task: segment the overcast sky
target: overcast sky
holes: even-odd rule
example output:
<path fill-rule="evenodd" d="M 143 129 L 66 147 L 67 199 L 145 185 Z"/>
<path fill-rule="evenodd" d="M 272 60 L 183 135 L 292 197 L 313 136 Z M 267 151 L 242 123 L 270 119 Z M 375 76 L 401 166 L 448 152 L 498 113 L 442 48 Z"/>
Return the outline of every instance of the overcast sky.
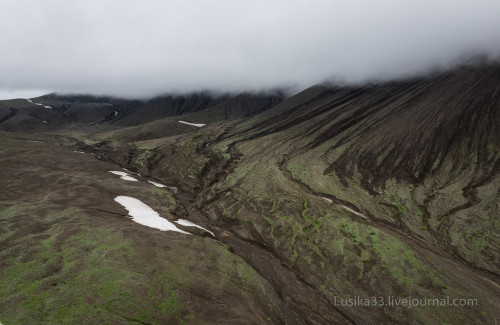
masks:
<path fill-rule="evenodd" d="M 140 97 L 169 92 L 185 92 L 206 89 L 225 91 L 256 90 L 284 86 L 303 88 L 328 79 L 356 82 L 372 79 L 397 78 L 448 65 L 472 54 L 483 53 L 496 57 L 500 54 L 500 0 L 494 0 L 289 0 L 115 0 L 0 0 L 0 98 L 35 96 L 49 91 L 103 94 L 132 97 Z"/>

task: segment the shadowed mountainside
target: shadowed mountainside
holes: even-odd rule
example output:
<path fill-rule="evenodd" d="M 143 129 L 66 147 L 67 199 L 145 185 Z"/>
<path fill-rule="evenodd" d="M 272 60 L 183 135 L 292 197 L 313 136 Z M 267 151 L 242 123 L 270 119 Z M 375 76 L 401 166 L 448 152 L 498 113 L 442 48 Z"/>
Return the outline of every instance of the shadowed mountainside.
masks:
<path fill-rule="evenodd" d="M 500 135 L 500 95 L 499 91 L 500 77 L 500 67 L 480 70 L 465 69 L 431 78 L 424 78 L 368 87 L 349 87 L 339 88 L 315 87 L 301 95 L 308 97 L 306 101 L 289 109 L 290 101 L 259 118 L 258 122 L 248 127 L 256 137 L 307 124 L 307 131 L 301 137 L 307 141 L 302 150 L 314 149 L 319 146 L 326 148 L 324 158 L 330 159 L 343 147 L 349 147 L 331 164 L 330 169 L 340 169 L 352 176 L 354 165 L 349 162 L 355 162 L 363 173 L 363 181 L 367 184 L 392 177 L 402 177 L 418 183 L 427 175 L 441 168 L 449 168 L 452 177 L 473 161 L 477 162 L 475 170 L 490 169 L 496 164 Z"/>
<path fill-rule="evenodd" d="M 112 128 L 139 125 L 165 118 L 189 114 L 187 118 L 191 117 L 202 123 L 233 119 L 251 115 L 261 112 L 281 102 L 285 96 L 281 90 L 267 93 L 244 93 L 236 95 L 224 94 L 197 93 L 185 95 L 167 95 L 146 100 L 129 100 L 110 97 L 100 97 L 81 95 L 63 95 L 51 94 L 31 99 L 20 99 L 0 101 L 0 130 L 23 132 L 41 132 L 58 129 L 73 124 L 83 126 L 99 124 L 105 128 Z"/>

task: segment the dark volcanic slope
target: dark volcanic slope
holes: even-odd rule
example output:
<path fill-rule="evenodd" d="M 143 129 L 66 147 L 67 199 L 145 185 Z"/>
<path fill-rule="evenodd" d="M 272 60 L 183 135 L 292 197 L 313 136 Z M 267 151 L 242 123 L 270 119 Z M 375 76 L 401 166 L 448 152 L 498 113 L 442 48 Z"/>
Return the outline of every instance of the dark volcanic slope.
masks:
<path fill-rule="evenodd" d="M 395 176 L 401 176 L 417 182 L 447 163 L 451 173 L 458 173 L 472 161 L 476 161 L 475 170 L 490 169 L 496 164 L 500 138 L 500 67 L 480 70 L 466 69 L 434 78 L 422 79 L 371 87 L 330 89 L 321 87 L 309 90 L 305 93 L 312 96 L 306 102 L 289 109 L 285 106 L 272 111 L 264 121 L 260 120 L 252 128 L 258 127 L 260 136 L 302 124 L 307 124 L 307 131 L 302 137 L 308 141 L 304 148 L 314 148 L 325 144 L 328 154 L 345 145 L 350 147 L 330 166 L 353 174 L 352 165 L 348 168 L 349 162 L 355 161 L 363 175 L 365 182 Z"/>
<path fill-rule="evenodd" d="M 131 126 L 149 122 L 166 117 L 177 116 L 206 109 L 228 99 L 230 96 L 223 96 L 219 97 L 201 93 L 203 94 L 193 94 L 185 96 L 181 95 L 160 97 L 152 99 L 144 103 L 144 105 L 120 112 L 121 114 L 115 118 L 117 124 L 125 126 Z"/>
<path fill-rule="evenodd" d="M 98 124 L 112 128 L 139 125 L 169 117 L 180 116 L 188 114 L 186 118 L 195 120 L 200 123 L 207 123 L 238 118 L 255 114 L 266 110 L 282 101 L 284 97 L 280 91 L 267 93 L 253 94 L 246 93 L 235 95 L 217 95 L 202 93 L 183 95 L 168 95 L 142 101 L 138 100 L 128 100 L 109 97 L 99 97 L 80 95 L 61 95 L 51 94 L 32 99 L 32 103 L 24 99 L 0 101 L 0 130 L 23 132 L 40 132 L 58 129 L 69 124 L 87 125 Z M 179 134 L 174 130 L 173 134 Z"/>
<path fill-rule="evenodd" d="M 284 94 L 280 92 L 274 92 L 276 93 L 260 94 L 258 95 L 246 93 L 241 94 L 221 102 L 204 110 L 195 113 L 187 114 L 186 118 L 194 122 L 207 123 L 232 119 L 250 116 L 260 113 L 282 102 L 284 98 Z"/>
<path fill-rule="evenodd" d="M 13 131 L 43 132 L 52 130 L 60 127 L 66 123 L 66 119 L 58 113 L 51 109 L 31 103 L 24 99 L 17 99 L 13 100 L 8 100 L 0 101 L 0 130 Z"/>
<path fill-rule="evenodd" d="M 186 115 L 194 118 L 196 122 L 203 123 L 232 119 L 252 115 L 266 110 L 275 105 L 280 103 L 284 98 L 283 93 L 276 93 L 250 94 L 245 93 L 237 95 L 216 95 L 201 93 L 197 94 L 159 97 L 151 100 L 131 111 L 128 110 L 124 111 L 114 119 L 117 124 L 127 126 L 136 125 L 168 117 Z"/>

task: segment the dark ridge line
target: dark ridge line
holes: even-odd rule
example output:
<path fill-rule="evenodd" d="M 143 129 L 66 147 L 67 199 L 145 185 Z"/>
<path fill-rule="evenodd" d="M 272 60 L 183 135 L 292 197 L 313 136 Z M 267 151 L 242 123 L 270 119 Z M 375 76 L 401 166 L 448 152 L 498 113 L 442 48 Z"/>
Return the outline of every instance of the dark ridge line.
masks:
<path fill-rule="evenodd" d="M 10 107 L 8 108 L 12 111 L 10 113 L 1 119 L 0 118 L 0 123 L 2 123 L 8 120 L 17 114 L 18 110 L 15 108 Z"/>

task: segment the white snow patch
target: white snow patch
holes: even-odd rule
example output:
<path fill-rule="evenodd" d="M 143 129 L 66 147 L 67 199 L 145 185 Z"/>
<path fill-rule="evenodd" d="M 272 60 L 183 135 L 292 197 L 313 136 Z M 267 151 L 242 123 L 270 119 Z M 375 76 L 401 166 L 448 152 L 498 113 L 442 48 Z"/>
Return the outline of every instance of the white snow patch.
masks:
<path fill-rule="evenodd" d="M 114 111 L 114 116 L 118 115 L 118 112 L 116 111 Z"/>
<path fill-rule="evenodd" d="M 200 127 L 207 125 L 205 124 L 200 124 L 192 123 L 184 121 L 179 121 L 177 122 L 193 126 Z"/>
<path fill-rule="evenodd" d="M 163 188 L 166 187 L 166 186 L 160 183 L 159 183 L 152 181 L 149 180 L 147 181 L 157 187 Z"/>
<path fill-rule="evenodd" d="M 45 121 L 42 121 L 42 122 L 47 124 L 47 121 L 43 120 Z"/>
<path fill-rule="evenodd" d="M 183 219 L 178 219 L 180 220 L 174 221 L 177 223 L 184 226 L 191 227 L 195 227 L 203 230 L 209 233 L 214 237 L 215 237 L 214 233 L 208 230 L 207 229 L 193 223 L 187 220 Z"/>
<path fill-rule="evenodd" d="M 132 197 L 124 196 L 117 196 L 114 200 L 118 203 L 122 205 L 129 213 L 133 221 L 148 227 L 155 228 L 164 231 L 174 231 L 186 234 L 191 234 L 178 228 L 172 223 L 166 219 L 161 217 L 157 212 L 141 201 Z"/>
<path fill-rule="evenodd" d="M 27 141 L 35 143 L 43 143 L 45 142 L 34 140 L 27 140 Z"/>
<path fill-rule="evenodd" d="M 86 152 L 80 151 L 74 151 L 72 152 L 79 153 L 84 153 Z"/>
<path fill-rule="evenodd" d="M 341 205 L 341 207 L 361 217 L 368 220 L 370 219 L 365 215 L 350 208 L 344 205 Z M 321 198 L 331 203 L 333 203 L 333 201 L 331 199 L 324 197 Z"/>
<path fill-rule="evenodd" d="M 123 180 L 132 181 L 139 181 L 131 176 L 127 176 L 129 175 L 125 176 L 123 176 L 119 177 Z"/>
<path fill-rule="evenodd" d="M 128 174 L 124 172 L 118 171 L 109 171 L 110 173 L 121 176 L 127 176 Z"/>
<path fill-rule="evenodd" d="M 368 220 L 369 218 L 365 215 L 354 210 L 346 206 L 342 205 L 341 205 L 343 208 L 363 218 Z"/>
<path fill-rule="evenodd" d="M 132 177 L 126 173 L 125 172 L 117 171 L 108 171 L 111 173 L 120 176 L 120 177 L 122 180 L 133 181 L 138 181 L 138 180 Z"/>
<path fill-rule="evenodd" d="M 45 105 L 41 103 L 37 103 L 32 101 L 32 100 L 28 98 L 26 99 L 29 103 L 34 104 L 40 106 L 45 106 L 43 107 L 52 109 L 52 107 L 47 105 Z"/>

